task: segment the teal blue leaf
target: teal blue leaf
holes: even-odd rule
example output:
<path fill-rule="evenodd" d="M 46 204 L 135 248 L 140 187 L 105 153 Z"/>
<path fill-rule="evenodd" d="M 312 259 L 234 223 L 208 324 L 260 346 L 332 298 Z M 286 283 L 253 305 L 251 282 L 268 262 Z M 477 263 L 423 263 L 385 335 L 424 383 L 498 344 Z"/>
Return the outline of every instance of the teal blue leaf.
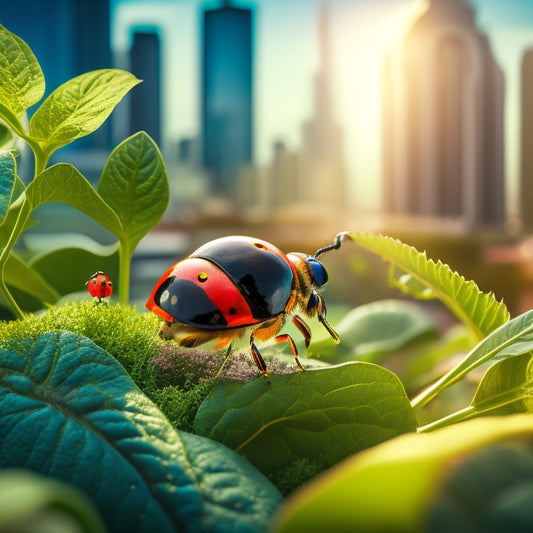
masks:
<path fill-rule="evenodd" d="M 72 484 L 89 496 L 109 529 L 114 532 L 168 532 L 185 531 L 250 532 L 263 531 L 281 500 L 279 492 L 249 463 L 224 446 L 198 436 L 177 432 L 162 414 L 136 387 L 120 365 L 108 354 L 86 338 L 70 332 L 48 332 L 36 340 L 10 345 L 5 341 L 0 353 L 0 466 L 25 468 Z"/>
<path fill-rule="evenodd" d="M 402 384 L 392 372 L 371 363 L 350 363 L 339 366 L 287 375 L 271 375 L 271 386 L 261 378 L 242 386 L 232 383 L 219 383 L 200 407 L 194 423 L 195 432 L 223 443 L 242 454 L 263 472 L 271 477 L 297 460 L 306 458 L 326 468 L 354 453 L 404 433 L 416 430 L 416 421 Z"/>

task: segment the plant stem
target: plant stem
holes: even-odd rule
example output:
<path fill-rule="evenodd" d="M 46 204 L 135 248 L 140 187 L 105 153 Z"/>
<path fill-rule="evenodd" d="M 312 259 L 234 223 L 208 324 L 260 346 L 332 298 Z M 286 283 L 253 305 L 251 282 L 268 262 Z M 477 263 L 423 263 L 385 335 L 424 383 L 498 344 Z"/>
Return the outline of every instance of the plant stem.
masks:
<path fill-rule="evenodd" d="M 129 299 L 130 271 L 131 254 L 129 244 L 123 239 L 119 239 L 119 301 L 122 306 L 127 306 Z"/>
<path fill-rule="evenodd" d="M 18 305 L 16 301 L 11 294 L 4 281 L 4 277 L 3 272 L 0 278 L 1 279 L 0 286 L 0 290 L 7 301 L 13 310 L 18 319 L 24 319 L 25 317 L 24 313 Z"/>
<path fill-rule="evenodd" d="M 481 413 L 476 408 L 472 406 L 468 406 L 468 407 L 437 420 L 426 425 L 422 426 L 418 428 L 418 432 L 420 433 L 432 431 L 449 425 L 460 422 L 465 421 L 474 417 Z"/>

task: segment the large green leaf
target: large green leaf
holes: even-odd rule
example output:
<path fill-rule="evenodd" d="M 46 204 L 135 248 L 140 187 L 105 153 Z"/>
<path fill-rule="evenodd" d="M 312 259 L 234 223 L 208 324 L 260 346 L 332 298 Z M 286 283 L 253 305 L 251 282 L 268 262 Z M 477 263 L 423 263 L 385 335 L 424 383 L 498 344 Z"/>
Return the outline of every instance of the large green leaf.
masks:
<path fill-rule="evenodd" d="M 122 227 L 120 221 L 115 213 L 74 166 L 64 163 L 58 163 L 39 173 L 26 189 L 26 197 L 33 209 L 46 202 L 55 201 L 67 203 L 90 217 L 114 234 L 120 234 Z"/>
<path fill-rule="evenodd" d="M 140 82 L 134 75 L 128 72 L 116 69 L 103 69 L 85 73 L 66 82 L 50 94 L 33 115 L 30 122 L 30 135 L 40 141 L 43 147 L 49 146 L 55 149 L 93 132 L 106 120 L 115 107 L 129 90 Z"/>
<path fill-rule="evenodd" d="M 481 517 L 474 516 L 475 503 L 490 484 L 504 494 L 516 480 L 512 488 L 520 489 L 523 478 L 528 478 L 529 499 L 525 502 L 531 507 L 531 460 L 521 480 L 518 472 L 511 471 L 509 462 L 483 461 L 484 468 L 475 470 L 471 469 L 461 471 L 463 461 L 488 446 L 514 439 L 529 439 L 533 438 L 533 415 L 514 415 L 502 417 L 487 417 L 458 424 L 426 434 L 414 434 L 404 435 L 349 458 L 300 490 L 287 500 L 277 518 L 274 532 L 279 533 L 333 531 L 356 531 L 373 532 L 396 531 L 404 532 L 429 531 L 515 531 L 512 520 L 499 529 L 490 529 Z M 451 527 L 440 529 L 435 521 L 435 507 L 446 494 L 445 481 L 449 478 L 462 473 L 467 473 L 456 481 L 463 487 L 463 506 L 471 511 L 469 528 Z M 502 519 L 503 501 L 489 498 L 483 503 L 488 514 L 498 510 L 491 518 Z"/>
<path fill-rule="evenodd" d="M 335 328 L 341 339 L 341 344 L 333 344 L 329 338 L 313 343 L 308 356 L 331 362 L 338 363 L 350 360 L 377 362 L 383 354 L 400 349 L 410 342 L 424 335 L 435 333 L 436 326 L 429 316 L 413 303 L 399 300 L 382 300 L 359 306 L 349 312 Z"/>
<path fill-rule="evenodd" d="M 195 432 L 219 441 L 236 450 L 264 472 L 272 475 L 287 467 L 299 459 L 307 458 L 325 468 L 360 450 L 365 449 L 402 433 L 416 430 L 416 421 L 402 385 L 394 374 L 376 365 L 368 363 L 352 363 L 330 368 L 300 372 L 290 375 L 273 375 L 269 386 L 262 378 L 241 386 L 227 382 L 219 383 L 199 409 L 194 424 Z"/>
<path fill-rule="evenodd" d="M 161 154 L 155 142 L 144 132 L 138 132 L 124 141 L 116 147 L 108 158 L 97 188 L 99 194 L 118 216 L 122 224 L 122 232 L 116 235 L 123 241 L 128 243 L 129 248 L 132 252 L 145 234 L 157 223 L 164 213 L 168 204 L 169 196 L 169 189 L 166 168 Z"/>
<path fill-rule="evenodd" d="M 136 387 L 120 365 L 108 354 L 87 339 L 69 332 L 49 332 L 33 341 L 9 345 L 5 339 L 0 354 L 0 466 L 23 468 L 65 481 L 79 488 L 90 497 L 110 530 L 116 532 L 236 531 L 253 532 L 264 530 L 281 499 L 279 492 L 251 465 L 228 448 L 200 436 L 176 432 L 160 412 Z"/>
<path fill-rule="evenodd" d="M 105 528 L 99 517 L 86 497 L 69 485 L 22 470 L 5 470 L 0 473 L 0 531 L 24 533 L 36 532 L 85 533 L 105 533 Z"/>
<path fill-rule="evenodd" d="M 482 364 L 498 358 L 514 357 L 533 350 L 533 311 L 529 311 L 515 318 L 501 326 L 493 332 L 471 350 L 460 363 L 455 366 L 435 383 L 429 387 L 413 400 L 413 406 L 424 405 L 444 389 L 461 379 L 472 370 Z"/>
<path fill-rule="evenodd" d="M 69 244 L 48 250 L 34 257 L 30 262 L 31 267 L 41 275 L 59 294 L 64 295 L 85 290 L 85 283 L 94 272 L 103 271 L 113 280 L 118 279 L 118 244 L 113 244 L 108 246 L 104 246 L 84 236 L 80 236 L 79 244 L 83 243 L 83 247 L 73 244 Z"/>
<path fill-rule="evenodd" d="M 396 286 L 405 292 L 419 298 L 436 298 L 440 300 L 464 323 L 474 332 L 479 340 L 484 337 L 509 320 L 509 312 L 503 303 L 497 301 L 492 293 L 483 293 L 473 281 L 467 281 L 456 272 L 452 271 L 448 265 L 428 259 L 425 254 L 398 240 L 385 236 L 366 233 L 350 233 L 349 237 L 363 247 L 379 255 L 406 274 L 406 277 L 390 276 Z"/>
<path fill-rule="evenodd" d="M 40 100 L 44 94 L 45 82 L 43 74 L 39 64 L 31 50 L 24 41 L 0 25 L 0 101 L 5 109 L 14 115 L 13 119 L 18 118 L 31 106 Z"/>
<path fill-rule="evenodd" d="M 8 150 L 0 151 L 0 226 L 2 225 L 12 202 L 16 180 L 16 163 L 14 155 Z"/>
<path fill-rule="evenodd" d="M 54 303 L 59 299 L 59 294 L 42 276 L 38 271 L 27 263 L 20 257 L 16 253 L 12 252 L 7 259 L 5 267 L 5 281 L 10 285 L 36 298 L 42 302 L 50 304 Z"/>

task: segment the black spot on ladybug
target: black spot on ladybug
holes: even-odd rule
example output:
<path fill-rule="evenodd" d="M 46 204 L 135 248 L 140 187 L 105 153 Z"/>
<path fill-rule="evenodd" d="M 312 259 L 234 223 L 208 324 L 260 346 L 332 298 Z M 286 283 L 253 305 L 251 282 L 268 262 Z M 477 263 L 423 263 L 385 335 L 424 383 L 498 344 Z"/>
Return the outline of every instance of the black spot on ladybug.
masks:
<path fill-rule="evenodd" d="M 254 242 L 253 244 L 256 248 L 261 249 L 266 249 L 265 245 L 262 245 L 264 244 L 258 242 Z"/>
<path fill-rule="evenodd" d="M 233 307 L 232 306 L 229 310 L 229 314 L 231 315 L 235 315 L 237 313 L 237 309 Z"/>

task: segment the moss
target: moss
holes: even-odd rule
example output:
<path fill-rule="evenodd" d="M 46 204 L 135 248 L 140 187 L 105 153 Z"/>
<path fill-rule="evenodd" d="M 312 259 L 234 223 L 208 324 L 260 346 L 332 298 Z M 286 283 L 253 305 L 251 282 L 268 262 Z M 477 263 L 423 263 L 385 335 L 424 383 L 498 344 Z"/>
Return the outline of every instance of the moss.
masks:
<path fill-rule="evenodd" d="M 300 458 L 295 460 L 293 464 L 288 467 L 281 470 L 277 473 L 276 479 L 271 479 L 274 483 L 285 496 L 302 486 L 304 483 L 320 474 L 324 470 L 324 466 L 307 458 Z"/>
<path fill-rule="evenodd" d="M 152 391 L 149 395 L 150 399 L 157 405 L 166 416 L 173 426 L 180 430 L 193 433 L 193 424 L 195 416 L 202 402 L 212 389 L 214 385 L 214 381 L 206 381 L 197 384 L 187 390 L 184 390 L 177 386 L 167 386 L 161 389 Z"/>
<path fill-rule="evenodd" d="M 29 315 L 23 320 L 0 322 L 0 338 L 16 341 L 28 337 L 35 339 L 47 331 L 69 330 L 87 337 L 113 356 L 122 364 L 140 388 L 144 389 L 154 385 L 155 373 L 150 362 L 158 351 L 159 341 L 157 337 L 159 319 L 151 313 L 139 313 L 135 307 L 124 308 L 117 304 L 78 302 L 52 307 L 40 316 Z"/>

